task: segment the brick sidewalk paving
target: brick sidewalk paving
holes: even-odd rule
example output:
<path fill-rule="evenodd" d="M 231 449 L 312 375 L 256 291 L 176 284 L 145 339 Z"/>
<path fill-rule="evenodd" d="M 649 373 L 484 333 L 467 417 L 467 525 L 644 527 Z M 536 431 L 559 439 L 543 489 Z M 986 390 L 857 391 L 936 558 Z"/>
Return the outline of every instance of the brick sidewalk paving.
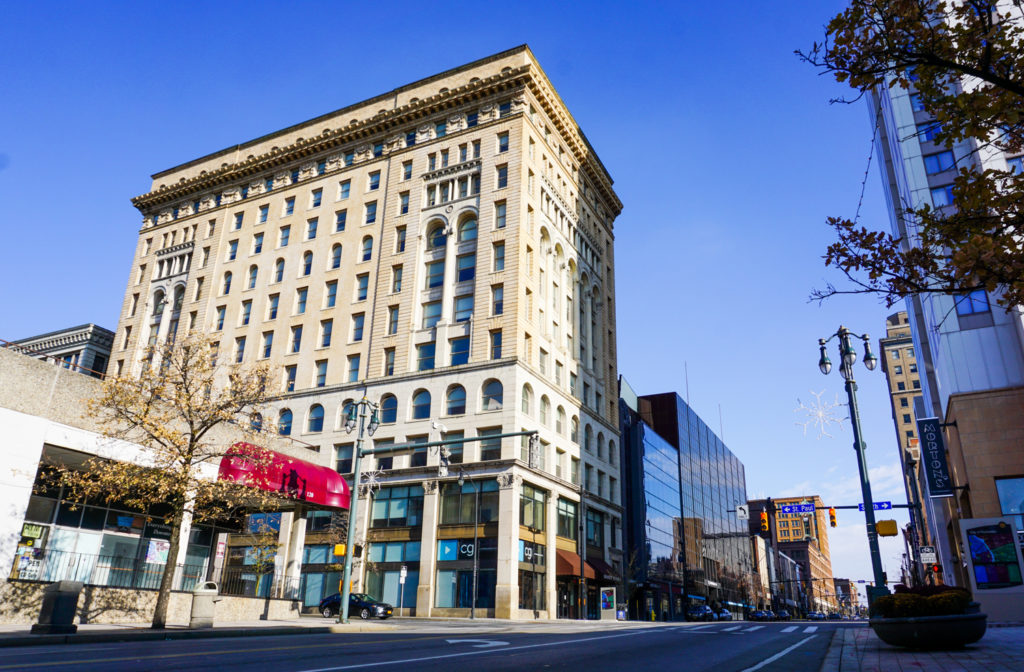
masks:
<path fill-rule="evenodd" d="M 918 651 L 889 646 L 881 641 L 869 627 L 861 628 L 843 628 L 837 632 L 821 672 L 1019 672 L 1024 669 L 1024 627 L 990 627 L 979 642 L 959 650 L 943 651 Z"/>

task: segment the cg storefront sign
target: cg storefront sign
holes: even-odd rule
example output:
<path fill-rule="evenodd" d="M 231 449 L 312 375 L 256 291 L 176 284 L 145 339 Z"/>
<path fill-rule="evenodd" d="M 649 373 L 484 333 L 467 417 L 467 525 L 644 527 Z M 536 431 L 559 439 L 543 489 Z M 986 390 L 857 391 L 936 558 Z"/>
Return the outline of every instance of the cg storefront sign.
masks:
<path fill-rule="evenodd" d="M 919 431 L 922 467 L 925 473 L 929 491 L 929 496 L 933 498 L 953 496 L 954 491 L 948 465 L 941 427 L 938 418 L 924 418 L 917 421 Z"/>
<path fill-rule="evenodd" d="M 439 540 L 438 545 L 438 561 L 444 561 L 465 560 L 473 558 L 475 551 L 475 547 L 472 540 L 452 540 Z"/>

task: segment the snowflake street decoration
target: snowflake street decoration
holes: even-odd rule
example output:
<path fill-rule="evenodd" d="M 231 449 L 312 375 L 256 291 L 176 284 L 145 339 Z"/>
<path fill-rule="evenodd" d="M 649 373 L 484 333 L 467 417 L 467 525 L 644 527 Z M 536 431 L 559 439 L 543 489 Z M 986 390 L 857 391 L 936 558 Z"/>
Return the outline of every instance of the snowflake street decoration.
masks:
<path fill-rule="evenodd" d="M 371 492 L 375 492 L 381 488 L 384 472 L 380 470 L 372 470 L 363 473 L 360 485 Z"/>
<path fill-rule="evenodd" d="M 794 413 L 803 413 L 806 417 L 806 421 L 794 423 L 802 427 L 805 436 L 809 426 L 817 429 L 817 438 L 827 437 L 832 439 L 832 435 L 827 430 L 832 425 L 838 425 L 842 430 L 842 423 L 849 418 L 840 416 L 836 409 L 846 406 L 840 403 L 837 393 L 834 402 L 822 401 L 823 390 L 818 393 L 810 392 L 816 399 L 807 406 L 798 398 L 798 407 L 794 409 Z"/>

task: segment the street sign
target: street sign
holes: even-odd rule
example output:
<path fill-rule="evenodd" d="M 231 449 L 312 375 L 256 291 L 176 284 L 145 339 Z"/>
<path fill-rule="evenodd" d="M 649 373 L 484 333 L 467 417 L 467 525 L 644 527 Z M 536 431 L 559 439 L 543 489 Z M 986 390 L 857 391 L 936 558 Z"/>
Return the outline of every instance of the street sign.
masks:
<path fill-rule="evenodd" d="M 781 506 L 782 513 L 790 514 L 793 513 L 814 513 L 815 507 L 813 503 L 809 504 L 803 504 L 785 505 Z"/>
<path fill-rule="evenodd" d="M 892 505 L 891 501 L 877 501 L 873 503 L 873 510 L 892 510 Z M 864 511 L 864 504 L 860 503 L 858 506 L 859 511 Z"/>
<path fill-rule="evenodd" d="M 941 424 L 938 418 L 923 418 L 917 420 L 918 434 L 921 439 L 921 464 L 926 476 L 929 498 L 949 497 L 954 495 L 954 490 L 949 470 L 943 436 L 941 429 Z"/>
<path fill-rule="evenodd" d="M 742 504 L 736 506 L 737 518 L 740 520 L 749 520 L 749 505 Z"/>
<path fill-rule="evenodd" d="M 937 554 L 935 546 L 920 546 L 919 551 L 920 561 L 924 564 L 931 564 L 937 562 Z"/>
<path fill-rule="evenodd" d="M 402 565 L 400 571 L 400 575 L 399 580 L 400 584 L 404 584 L 406 582 L 407 572 L 407 566 Z"/>

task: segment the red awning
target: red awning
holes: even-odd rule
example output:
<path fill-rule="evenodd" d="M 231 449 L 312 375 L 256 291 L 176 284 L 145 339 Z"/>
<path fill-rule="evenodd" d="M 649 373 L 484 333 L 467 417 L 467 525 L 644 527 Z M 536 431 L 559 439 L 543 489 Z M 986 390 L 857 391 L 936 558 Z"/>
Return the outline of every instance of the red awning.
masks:
<path fill-rule="evenodd" d="M 348 509 L 350 505 L 350 487 L 342 476 L 332 469 L 246 443 L 236 443 L 221 461 L 218 476 L 219 480 L 230 480 L 252 486 L 290 498 L 332 508 Z"/>
<path fill-rule="evenodd" d="M 580 577 L 580 571 L 581 559 L 579 555 L 570 551 L 560 549 L 556 549 L 556 576 L 571 576 Z M 589 564 L 584 564 L 584 577 L 590 579 L 594 579 L 595 575 L 593 569 Z"/>
<path fill-rule="evenodd" d="M 619 579 L 618 575 L 612 567 L 602 559 L 598 558 L 592 558 L 588 557 L 586 562 L 593 567 L 597 578 L 606 580 L 615 581 Z"/>

